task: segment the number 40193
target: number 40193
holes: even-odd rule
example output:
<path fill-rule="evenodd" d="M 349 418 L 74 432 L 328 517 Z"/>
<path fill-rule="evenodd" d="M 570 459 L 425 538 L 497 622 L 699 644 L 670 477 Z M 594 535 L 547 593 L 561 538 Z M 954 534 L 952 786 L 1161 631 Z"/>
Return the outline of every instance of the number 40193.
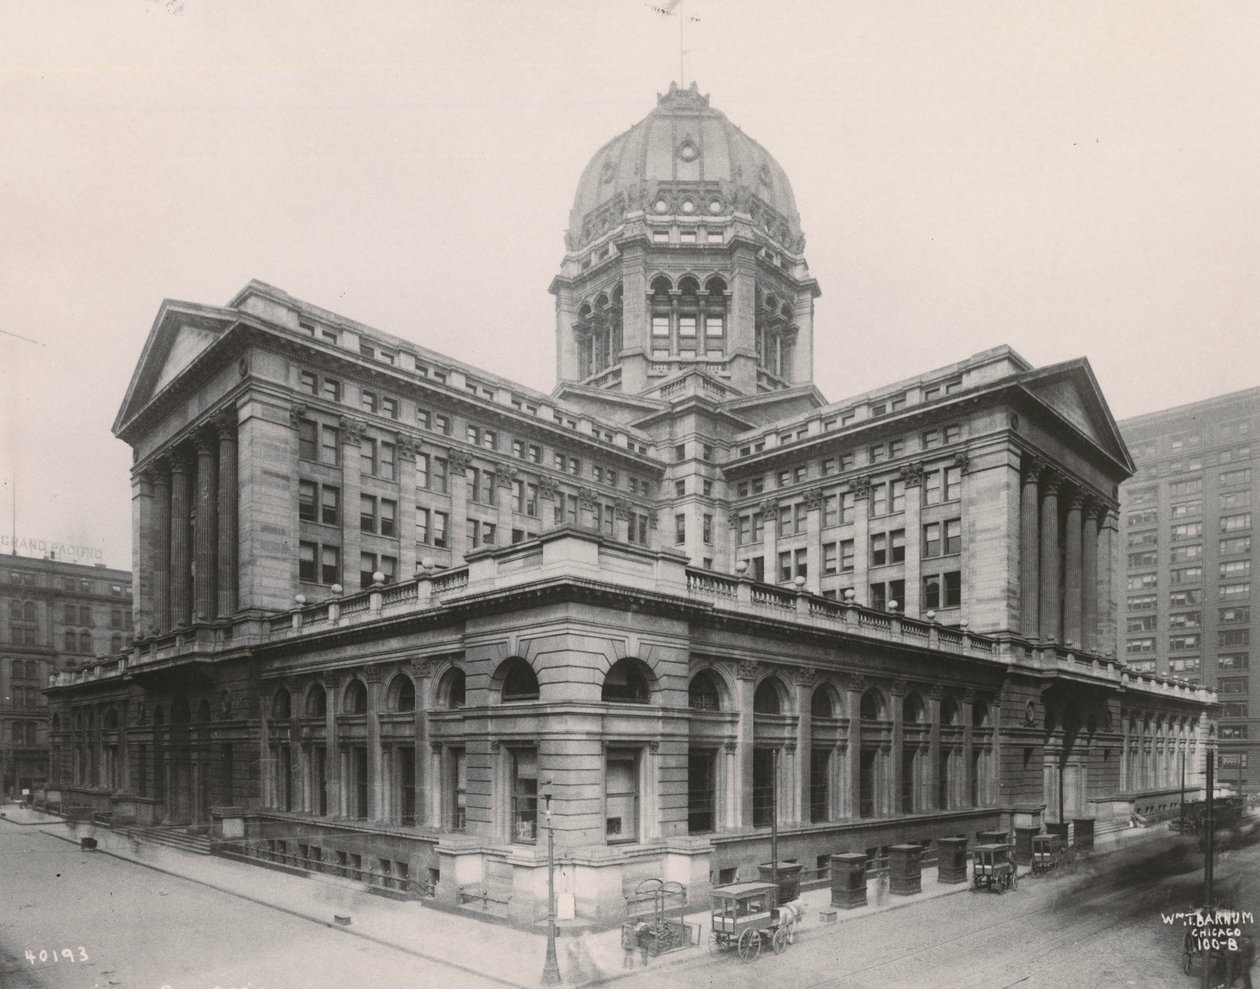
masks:
<path fill-rule="evenodd" d="M 37 953 L 29 949 L 25 949 L 25 958 L 30 964 L 54 962 L 58 963 L 63 959 L 73 963 L 89 961 L 89 957 L 84 947 L 80 946 L 76 949 L 72 948 L 54 949 L 41 949 Z"/>

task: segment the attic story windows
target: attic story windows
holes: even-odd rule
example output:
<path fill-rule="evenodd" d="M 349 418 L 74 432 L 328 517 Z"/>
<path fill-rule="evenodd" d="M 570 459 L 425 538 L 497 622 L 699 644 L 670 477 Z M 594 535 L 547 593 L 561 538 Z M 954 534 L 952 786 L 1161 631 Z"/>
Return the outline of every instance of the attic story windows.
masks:
<path fill-rule="evenodd" d="M 697 279 L 690 276 L 682 278 L 676 290 L 664 275 L 653 278 L 649 300 L 651 315 L 651 355 L 654 360 L 666 360 L 672 357 L 720 359 L 725 355 L 726 339 L 727 290 L 725 281 L 717 276 L 710 277 L 701 288 Z"/>

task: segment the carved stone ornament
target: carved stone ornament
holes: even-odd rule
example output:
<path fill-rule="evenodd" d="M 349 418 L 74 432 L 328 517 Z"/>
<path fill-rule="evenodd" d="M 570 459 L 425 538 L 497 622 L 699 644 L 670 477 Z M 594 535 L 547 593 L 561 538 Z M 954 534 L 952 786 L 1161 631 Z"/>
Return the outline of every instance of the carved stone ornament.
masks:
<path fill-rule="evenodd" d="M 549 476 L 544 475 L 539 478 L 538 485 L 538 493 L 541 498 L 547 500 L 554 500 L 559 488 L 557 482 Z"/>
<path fill-rule="evenodd" d="M 921 485 L 923 481 L 925 473 L 924 465 L 921 463 L 916 462 L 903 465 L 900 469 L 900 476 L 907 488 Z"/>
<path fill-rule="evenodd" d="M 856 673 L 847 673 L 842 675 L 842 679 L 846 690 L 860 693 L 864 688 L 866 683 L 866 678 L 864 674 Z"/>
<path fill-rule="evenodd" d="M 738 527 L 740 523 L 741 513 L 735 509 L 731 509 L 728 513 L 727 518 L 728 526 L 733 529 Z"/>
<path fill-rule="evenodd" d="M 219 409 L 211 419 L 212 426 L 220 436 L 234 436 L 237 430 L 238 424 L 237 411 L 235 406 Z"/>
<path fill-rule="evenodd" d="M 1043 473 L 1041 482 L 1043 487 L 1043 494 L 1056 496 L 1063 485 L 1064 480 L 1063 476 L 1051 468 L 1047 468 Z"/>
<path fill-rule="evenodd" d="M 823 492 L 821 488 L 814 488 L 805 492 L 803 498 L 803 503 L 807 511 L 820 510 L 823 499 Z"/>
<path fill-rule="evenodd" d="M 738 741 L 724 741 L 724 747 L 727 753 L 734 755 L 738 749 Z"/>
<path fill-rule="evenodd" d="M 423 658 L 413 658 L 411 665 L 413 674 L 417 679 L 431 677 L 432 669 L 432 664 L 430 660 Z"/>
<path fill-rule="evenodd" d="M 738 679 L 745 680 L 752 680 L 756 678 L 759 670 L 759 664 L 755 661 L 745 660 L 739 662 L 736 675 Z"/>
<path fill-rule="evenodd" d="M 419 448 L 419 443 L 418 439 L 408 434 L 400 432 L 395 434 L 395 441 L 399 459 L 413 460 Z"/>
<path fill-rule="evenodd" d="M 953 462 L 955 467 L 959 468 L 961 473 L 965 474 L 969 472 L 970 460 L 968 454 L 964 452 L 955 454 Z"/>
<path fill-rule="evenodd" d="M 863 474 L 857 475 L 849 479 L 849 485 L 856 501 L 867 499 L 870 493 L 872 482 L 870 475 Z"/>
<path fill-rule="evenodd" d="M 585 509 L 589 509 L 593 508 L 596 502 L 596 496 L 589 488 L 580 488 L 577 493 L 578 500 L 580 508 Z"/>
<path fill-rule="evenodd" d="M 760 503 L 759 509 L 764 519 L 770 519 L 776 516 L 778 511 L 779 503 L 777 499 L 769 498 Z"/>
<path fill-rule="evenodd" d="M 614 501 L 614 510 L 616 519 L 622 521 L 630 519 L 633 514 L 633 505 L 624 499 L 619 498 Z"/>
<path fill-rule="evenodd" d="M 1034 703 L 1030 699 L 1025 707 L 1023 722 L 1024 727 L 1036 727 L 1036 709 Z"/>
<path fill-rule="evenodd" d="M 504 464 L 495 464 L 495 470 L 496 486 L 502 488 L 511 488 L 515 482 L 521 478 L 521 473 L 517 468 Z"/>
<path fill-rule="evenodd" d="M 347 416 L 341 416 L 339 422 L 339 426 L 342 432 L 342 442 L 347 445 L 356 447 L 360 445 L 361 439 L 366 435 L 367 429 L 366 423 L 361 420 Z"/>
<path fill-rule="evenodd" d="M 939 684 L 932 684 L 928 689 L 928 695 L 930 699 L 938 702 L 942 700 L 944 696 L 944 688 Z"/>
<path fill-rule="evenodd" d="M 1100 515 L 1100 504 L 1095 498 L 1091 497 L 1086 502 L 1084 510 L 1084 516 L 1087 521 L 1096 523 Z"/>
<path fill-rule="evenodd" d="M 812 668 L 801 668 L 794 671 L 794 677 L 795 683 L 799 686 L 808 688 L 813 686 L 817 679 L 817 671 Z"/>
<path fill-rule="evenodd" d="M 378 666 L 369 666 L 364 669 L 363 674 L 364 681 L 369 684 L 378 684 L 382 682 L 385 674 L 385 670 Z"/>
<path fill-rule="evenodd" d="M 977 698 L 977 693 L 975 689 L 971 688 L 968 688 L 963 691 L 963 703 L 968 704 L 974 704 Z"/>
<path fill-rule="evenodd" d="M 448 461 L 451 474 L 463 476 L 471 465 L 472 461 L 472 455 L 460 449 L 450 449 L 448 453 Z"/>
<path fill-rule="evenodd" d="M 909 683 L 904 679 L 895 679 L 891 685 L 890 692 L 895 696 L 903 696 L 909 691 Z"/>
<path fill-rule="evenodd" d="M 297 428 L 301 420 L 304 419 L 309 411 L 309 406 L 298 404 L 291 407 L 290 412 L 290 421 L 293 428 Z"/>
<path fill-rule="evenodd" d="M 793 740 L 789 740 L 784 743 L 785 753 L 790 755 L 796 753 L 797 743 Z"/>

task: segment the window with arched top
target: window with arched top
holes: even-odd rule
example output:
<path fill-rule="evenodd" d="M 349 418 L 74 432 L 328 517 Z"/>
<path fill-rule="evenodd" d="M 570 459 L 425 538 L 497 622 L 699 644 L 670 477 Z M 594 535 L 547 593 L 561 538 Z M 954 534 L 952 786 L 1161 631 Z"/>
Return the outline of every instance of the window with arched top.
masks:
<path fill-rule="evenodd" d="M 105 730 L 113 731 L 118 729 L 118 715 L 117 710 L 111 707 L 105 712 L 103 726 Z"/>
<path fill-rule="evenodd" d="M 754 713 L 776 715 L 782 713 L 783 707 L 781 692 L 777 679 L 773 677 L 767 677 L 755 688 L 753 708 Z"/>
<path fill-rule="evenodd" d="M 692 710 L 705 711 L 717 711 L 721 709 L 721 700 L 722 694 L 719 682 L 715 674 L 709 670 L 701 670 L 691 680 L 689 686 L 689 706 Z"/>
<path fill-rule="evenodd" d="M 601 693 L 601 700 L 605 702 L 647 704 L 650 696 L 649 680 L 650 671 L 642 661 L 631 657 L 626 657 L 615 663 L 606 674 Z"/>
<path fill-rule="evenodd" d="M 957 702 L 950 696 L 946 695 L 942 700 L 941 707 L 941 722 L 943 726 L 956 726 L 959 722 L 959 708 Z"/>
<path fill-rule="evenodd" d="M 165 723 L 165 717 L 163 709 L 160 705 L 154 707 L 153 717 L 152 719 L 154 727 L 162 727 Z"/>
<path fill-rule="evenodd" d="M 972 719 L 973 727 L 982 728 L 988 726 L 989 714 L 989 707 L 986 701 L 981 700 L 977 700 L 973 703 L 972 712 Z"/>
<path fill-rule="evenodd" d="M 171 718 L 172 725 L 184 725 L 189 723 L 191 719 L 190 710 L 188 702 L 185 698 L 178 698 L 172 703 Z"/>
<path fill-rule="evenodd" d="M 825 685 L 820 685 L 814 689 L 811 698 L 811 717 L 829 719 L 835 717 L 835 709 L 831 689 Z"/>
<path fill-rule="evenodd" d="M 354 678 L 347 684 L 343 697 L 343 713 L 351 715 L 361 715 L 367 713 L 367 688 L 361 680 Z"/>
<path fill-rule="evenodd" d="M 444 674 L 439 684 L 438 698 L 440 706 L 447 709 L 460 709 L 466 704 L 466 674 L 460 667 L 453 667 Z"/>
<path fill-rule="evenodd" d="M 398 712 L 410 712 L 415 710 L 416 704 L 416 695 L 414 683 L 407 675 L 401 673 L 396 675 L 390 683 L 386 696 L 387 710 Z"/>
<path fill-rule="evenodd" d="M 886 711 L 883 697 L 879 690 L 873 687 L 867 689 L 862 696 L 860 706 L 860 719 L 865 720 L 886 720 Z"/>
<path fill-rule="evenodd" d="M 276 691 L 273 696 L 271 708 L 271 716 L 273 720 L 280 721 L 288 721 L 291 716 L 291 698 L 288 690 L 283 688 Z"/>
<path fill-rule="evenodd" d="M 326 714 L 327 702 L 327 695 L 324 686 L 318 682 L 310 687 L 306 696 L 304 709 L 306 717 L 321 717 Z"/>
<path fill-rule="evenodd" d="M 527 661 L 519 657 L 512 657 L 504 663 L 501 674 L 501 700 L 505 702 L 535 700 L 539 698 L 539 684 L 535 672 Z"/>
<path fill-rule="evenodd" d="M 11 620 L 18 621 L 22 620 L 22 607 L 21 602 L 14 600 L 9 602 L 9 616 Z"/>
<path fill-rule="evenodd" d="M 917 693 L 911 692 L 905 695 L 902 704 L 902 716 L 904 724 L 916 724 L 923 721 L 925 712 L 923 703 Z"/>
<path fill-rule="evenodd" d="M 37 616 L 36 605 L 31 602 L 26 602 L 23 606 L 23 620 L 28 621 L 37 621 Z"/>
<path fill-rule="evenodd" d="M 202 699 L 199 703 L 197 710 L 197 723 L 208 723 L 211 719 L 211 715 L 210 706 L 207 700 Z"/>

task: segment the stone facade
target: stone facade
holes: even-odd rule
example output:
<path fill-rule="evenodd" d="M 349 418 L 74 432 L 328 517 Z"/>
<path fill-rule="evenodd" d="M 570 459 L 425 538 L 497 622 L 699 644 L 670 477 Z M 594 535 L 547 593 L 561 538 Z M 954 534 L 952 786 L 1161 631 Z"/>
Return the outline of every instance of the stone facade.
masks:
<path fill-rule="evenodd" d="M 780 854 L 812 871 L 846 850 L 878 858 L 889 845 L 1062 820 L 1127 816 L 1135 794 L 1166 786 L 1182 753 L 1193 767 L 1203 757 L 1207 692 L 1167 678 L 1132 675 L 1114 655 L 1115 489 L 1132 464 L 1085 360 L 1036 369 L 1004 347 L 842 402 L 827 403 L 811 383 L 813 283 L 785 176 L 753 142 L 714 165 L 706 143 L 725 126 L 697 93 L 670 92 L 605 170 L 606 147 L 582 181 L 557 294 L 559 386 L 553 396 L 535 392 L 253 282 L 224 308 L 164 302 L 114 428 L 134 449 L 137 643 L 123 655 L 57 676 L 48 690 L 59 719 L 57 778 L 64 801 L 151 823 L 214 827 L 236 852 L 533 921 L 544 911 L 548 824 L 560 859 L 559 889 L 579 916 L 615 920 L 638 881 L 656 876 L 685 884 L 694 903 L 715 883 L 755 877 L 777 823 Z M 112 792 L 102 794 L 86 772 L 103 751 L 122 769 Z M 684 130 L 676 175 L 660 152 L 629 153 Z"/>

